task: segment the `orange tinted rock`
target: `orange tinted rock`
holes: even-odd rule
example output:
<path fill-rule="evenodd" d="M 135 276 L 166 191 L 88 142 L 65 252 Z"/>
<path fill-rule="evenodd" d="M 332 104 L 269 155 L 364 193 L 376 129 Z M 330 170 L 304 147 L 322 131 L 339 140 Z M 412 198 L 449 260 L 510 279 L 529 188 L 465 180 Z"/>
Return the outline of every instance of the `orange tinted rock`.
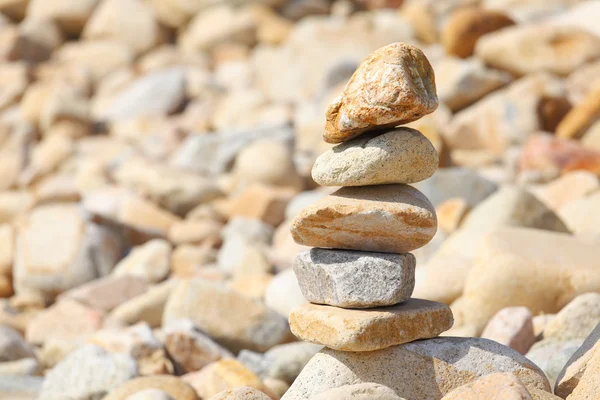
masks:
<path fill-rule="evenodd" d="M 525 386 L 519 381 L 518 377 L 510 373 L 496 373 L 484 376 L 471 383 L 467 384 L 456 389 L 444 396 L 441 400 L 475 400 L 500 398 L 508 400 L 532 400 L 532 397 Z"/>
<path fill-rule="evenodd" d="M 290 230 L 295 241 L 299 244 L 316 247 L 326 247 L 342 249 L 399 253 L 405 253 L 423 246 L 433 238 L 437 228 L 437 222 L 434 208 L 426 197 L 419 191 L 408 185 L 380 185 L 360 187 L 345 187 L 301 211 L 292 222 Z"/>
<path fill-rule="evenodd" d="M 579 138 L 584 135 L 589 128 L 597 121 L 600 119 L 600 80 L 581 102 L 575 105 L 560 122 L 555 130 L 558 137 L 567 138 Z"/>
<path fill-rule="evenodd" d="M 503 28 L 507 26 L 514 25 L 514 21 L 504 13 L 480 8 L 471 7 L 459 9 L 450 15 L 449 19 L 442 32 L 442 42 L 447 53 L 463 58 L 470 57 L 473 53 L 476 44 L 479 38 L 486 34 Z"/>
<path fill-rule="evenodd" d="M 327 111 L 327 121 L 323 140 L 329 143 L 339 143 L 350 139 L 370 130 L 396 126 L 416 120 L 434 111 L 438 105 L 436 92 L 434 72 L 426 57 L 419 49 L 404 43 L 394 43 L 377 50 L 364 60 L 350 79 L 341 97 L 334 100 Z"/>

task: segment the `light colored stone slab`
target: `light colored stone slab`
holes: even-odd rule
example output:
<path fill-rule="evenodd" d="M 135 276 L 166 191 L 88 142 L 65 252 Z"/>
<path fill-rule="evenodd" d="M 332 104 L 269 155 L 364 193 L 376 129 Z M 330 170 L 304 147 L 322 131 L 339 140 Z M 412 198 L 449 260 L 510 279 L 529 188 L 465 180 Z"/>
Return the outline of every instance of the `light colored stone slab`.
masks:
<path fill-rule="evenodd" d="M 395 306 L 364 310 L 343 309 L 329 306 L 306 304 L 293 311 L 290 315 L 290 327 L 293 333 L 299 338 L 306 341 L 323 345 L 330 348 L 346 351 L 371 351 L 410 342 L 415 340 L 434 337 L 451 328 L 453 323 L 453 318 L 449 307 L 443 304 L 419 299 L 411 299 L 405 302 Z"/>

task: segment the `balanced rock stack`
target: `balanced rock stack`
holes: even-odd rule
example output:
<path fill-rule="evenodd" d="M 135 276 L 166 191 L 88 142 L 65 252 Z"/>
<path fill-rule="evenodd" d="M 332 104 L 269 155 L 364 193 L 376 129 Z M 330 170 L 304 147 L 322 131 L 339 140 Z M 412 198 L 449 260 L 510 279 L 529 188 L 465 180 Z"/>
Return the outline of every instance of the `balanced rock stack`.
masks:
<path fill-rule="evenodd" d="M 323 186 L 343 186 L 331 195 L 301 211 L 292 222 L 291 232 L 295 242 L 315 248 L 297 255 L 293 267 L 305 298 L 310 302 L 293 311 L 290 316 L 290 325 L 293 333 L 302 340 L 320 344 L 332 349 L 351 352 L 373 351 L 436 336 L 452 327 L 453 317 L 449 307 L 441 303 L 411 298 L 415 281 L 415 258 L 410 252 L 428 243 L 436 233 L 437 221 L 434 207 L 422 193 L 408 184 L 419 182 L 431 176 L 438 166 L 438 155 L 430 141 L 417 130 L 398 126 L 418 119 L 434 111 L 438 106 L 433 69 L 420 49 L 402 43 L 395 43 L 378 50 L 364 60 L 349 81 L 343 94 L 329 107 L 324 138 L 326 142 L 339 144 L 317 158 L 312 173 L 313 179 Z"/>

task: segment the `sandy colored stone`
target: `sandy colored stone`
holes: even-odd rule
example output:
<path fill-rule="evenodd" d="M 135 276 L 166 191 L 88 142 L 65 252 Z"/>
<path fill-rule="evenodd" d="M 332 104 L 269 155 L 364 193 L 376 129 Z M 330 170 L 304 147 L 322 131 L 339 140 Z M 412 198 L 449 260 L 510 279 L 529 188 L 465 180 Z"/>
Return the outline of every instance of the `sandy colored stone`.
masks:
<path fill-rule="evenodd" d="M 292 268 L 290 268 L 281 272 L 274 276 L 266 290 L 264 300 L 266 305 L 285 317 L 288 318 L 290 312 L 297 307 L 307 302 L 303 295 L 296 276 Z"/>
<path fill-rule="evenodd" d="M 476 207 L 467 215 L 462 224 L 462 228 L 476 230 L 482 233 L 487 232 L 502 226 L 518 226 L 567 233 L 571 231 L 557 214 L 526 189 L 518 186 L 503 186 Z"/>
<path fill-rule="evenodd" d="M 478 59 L 472 58 L 465 60 L 452 57 L 445 57 L 436 64 L 436 84 L 440 102 L 448 106 L 450 110 L 457 111 L 470 105 L 491 92 L 509 83 L 512 79 L 511 75 L 506 72 L 488 68 Z"/>
<path fill-rule="evenodd" d="M 506 70 L 516 75 L 525 75 L 532 72 L 543 70 L 560 75 L 567 75 L 584 63 L 600 56 L 600 38 L 588 32 L 577 27 L 566 27 L 549 24 L 529 24 L 509 27 L 500 31 L 488 34 L 479 40 L 475 49 L 475 55 L 494 68 Z"/>
<path fill-rule="evenodd" d="M 554 389 L 555 393 L 564 399 L 568 397 L 578 385 L 587 368 L 589 361 L 599 352 L 600 346 L 600 323 L 590 334 L 565 364 L 563 368 L 558 375 Z"/>
<path fill-rule="evenodd" d="M 484 376 L 471 383 L 462 386 L 445 395 L 441 400 L 469 400 L 492 399 L 500 398 L 508 400 L 532 400 L 532 397 L 525 386 L 521 384 L 518 378 L 514 375 L 510 373 L 496 373 Z"/>
<path fill-rule="evenodd" d="M 582 339 L 588 337 L 600 322 L 600 293 L 594 292 L 581 294 L 576 297 L 558 312 L 555 317 L 546 326 L 544 333 L 544 339 L 554 339 L 564 341 L 575 339 Z"/>
<path fill-rule="evenodd" d="M 312 169 L 312 179 L 321 186 L 358 186 L 418 182 L 428 178 L 435 172 L 439 163 L 437 153 L 431 142 L 418 131 L 408 128 L 400 128 L 387 132 L 364 135 L 348 141 L 334 147 L 318 157 Z"/>
<path fill-rule="evenodd" d="M 179 283 L 170 295 L 163 316 L 163 325 L 175 320 L 183 318 L 190 318 L 198 328 L 205 332 L 216 341 L 233 351 L 238 351 L 244 348 L 254 350 L 264 351 L 277 344 L 288 341 L 292 338 L 285 318 L 266 306 L 261 301 L 244 296 L 221 284 L 204 280 L 199 278 L 184 280 Z M 223 313 L 224 309 L 228 309 L 227 313 Z"/>
<path fill-rule="evenodd" d="M 382 306 L 390 306 L 410 299 L 414 285 L 415 258 L 411 253 L 403 254 L 372 253 L 314 248 L 298 255 L 294 261 L 293 268 L 304 296 L 309 302 L 345 308 L 370 308 Z"/>
<path fill-rule="evenodd" d="M 93 308 L 106 312 L 110 311 L 121 304 L 147 291 L 147 286 L 145 281 L 141 278 L 130 275 L 125 275 L 121 276 L 109 276 L 94 280 L 63 293 L 60 298 L 66 298 L 71 299 Z"/>
<path fill-rule="evenodd" d="M 362 383 L 360 384 L 343 386 L 329 390 L 311 398 L 311 400 L 345 400 L 349 399 L 358 400 L 404 400 L 397 395 L 393 390 L 385 386 L 373 383 Z"/>
<path fill-rule="evenodd" d="M 159 239 L 154 239 L 144 244 L 133 248 L 131 252 L 116 265 L 112 273 L 115 276 L 123 276 L 130 275 L 142 278 L 148 283 L 157 283 L 163 280 L 169 274 L 169 264 L 171 256 L 171 244 L 165 240 Z"/>
<path fill-rule="evenodd" d="M 227 350 L 216 343 L 208 336 L 200 331 L 190 320 L 185 319 L 171 322 L 163 327 L 164 335 L 163 343 L 170 357 L 174 361 L 178 373 L 186 373 L 200 370 L 205 366 L 222 358 L 233 358 L 233 355 Z"/>
<path fill-rule="evenodd" d="M 564 206 L 589 194 L 600 189 L 600 181 L 596 175 L 587 171 L 573 171 L 564 174 L 555 180 L 541 186 L 532 189 L 532 192 L 553 210 L 558 211 Z"/>
<path fill-rule="evenodd" d="M 200 371 L 184 375 L 182 379 L 193 387 L 202 399 L 207 399 L 217 394 L 222 391 L 238 387 L 250 387 L 262 391 L 266 390 L 259 377 L 237 360 L 232 359 L 218 361 L 208 365 Z"/>
<path fill-rule="evenodd" d="M 438 228 L 434 209 L 428 199 L 418 190 L 406 185 L 383 185 L 379 186 L 342 188 L 329 196 L 306 208 L 292 221 L 291 232 L 294 239 L 298 244 L 316 247 L 329 247 L 353 250 L 400 253 L 405 253 L 423 246 L 431 240 Z"/>
<path fill-rule="evenodd" d="M 155 389 L 146 389 L 127 397 L 125 400 L 176 400 L 167 393 L 161 390 Z"/>
<path fill-rule="evenodd" d="M 373 352 L 346 352 L 329 349 L 325 349 L 313 357 L 281 400 L 307 400 L 328 390 L 348 385 L 371 382 L 389 387 L 397 394 L 411 400 L 421 400 L 440 399 L 449 392 L 480 377 L 496 372 L 509 372 L 515 374 L 528 389 L 533 388 L 550 391 L 550 386 L 542 371 L 523 356 L 511 349 L 489 340 L 472 338 L 437 338 L 426 340 L 422 340 Z"/>
<path fill-rule="evenodd" d="M 457 325 L 471 324 L 483 329 L 491 317 L 502 308 L 516 306 L 527 306 L 533 314 L 546 313 L 556 313 L 578 295 L 588 292 L 600 290 L 600 278 L 596 274 L 597 266 L 593 260 L 600 256 L 600 251 L 597 245 L 584 242 L 570 235 L 539 230 L 520 228 L 502 228 L 487 236 L 480 245 L 476 262 L 467 275 L 463 295 L 451 305 Z"/>
<path fill-rule="evenodd" d="M 457 10 L 450 15 L 442 31 L 442 43 L 447 53 L 463 58 L 470 57 L 473 53 L 477 42 L 479 38 L 491 32 L 516 24 L 510 17 L 501 12 L 475 7 L 465 7 Z"/>
<path fill-rule="evenodd" d="M 596 83 L 591 82 L 593 87 L 585 97 L 572 108 L 560 122 L 556 129 L 556 136 L 564 138 L 581 138 L 594 123 L 600 119 L 600 82 Z"/>
<path fill-rule="evenodd" d="M 414 298 L 398 305 L 366 310 L 353 310 L 313 304 L 306 304 L 293 311 L 290 315 L 290 327 L 293 333 L 302 340 L 323 345 L 330 348 L 346 351 L 372 351 L 420 339 L 435 337 L 442 332 L 451 328 L 453 323 L 453 318 L 449 308 L 443 304 Z"/>
<path fill-rule="evenodd" d="M 67 0 L 55 1 L 51 4 L 43 0 L 34 0 L 29 2 L 27 13 L 28 17 L 35 19 L 47 20 L 53 20 L 60 26 L 62 30 L 72 35 L 78 35 L 91 15 L 99 0 L 90 0 L 80 1 L 76 3 L 72 3 Z"/>
<path fill-rule="evenodd" d="M 108 315 L 106 319 L 117 325 L 131 325 L 142 321 L 146 322 L 152 327 L 157 327 L 161 325 L 162 316 L 165 305 L 170 294 L 177 282 L 174 280 L 168 280 L 157 285 L 151 287 L 145 292 L 117 306 Z"/>
<path fill-rule="evenodd" d="M 451 233 L 457 230 L 467 214 L 470 210 L 470 207 L 466 200 L 460 197 L 452 198 L 444 201 L 436 207 L 436 216 L 437 214 L 439 228 L 446 233 Z"/>
<path fill-rule="evenodd" d="M 580 235 L 584 235 L 588 234 L 595 235 L 600 231 L 600 226 L 598 223 L 598 216 L 595 212 L 598 206 L 600 199 L 600 192 L 596 191 L 593 194 L 582 197 L 567 204 L 559 210 L 559 215 L 573 232 Z"/>
<path fill-rule="evenodd" d="M 482 338 L 490 339 L 512 348 L 522 354 L 526 354 L 530 347 L 535 343 L 536 339 L 534 334 L 532 316 L 530 311 L 525 307 L 509 307 L 501 310 L 493 316 L 481 334 Z"/>
<path fill-rule="evenodd" d="M 600 398 L 600 385 L 598 385 L 598 378 L 600 375 L 600 352 L 596 351 L 592 356 L 588 362 L 586 368 L 581 377 L 578 384 L 570 395 L 565 398 L 568 400 L 588 400 Z"/>
<path fill-rule="evenodd" d="M 205 241 L 220 242 L 220 232 L 224 225 L 220 221 L 208 220 L 193 220 L 188 219 L 175 223 L 170 227 L 168 236 L 171 243 L 176 244 L 197 244 Z"/>
<path fill-rule="evenodd" d="M 174 373 L 173 365 L 165 350 L 162 343 L 155 337 L 151 328 L 147 323 L 143 322 L 126 328 L 106 328 L 94 333 L 89 337 L 88 342 L 113 353 L 120 353 L 127 354 L 136 360 L 138 371 L 140 375 L 147 375 L 170 374 Z"/>
<path fill-rule="evenodd" d="M 61 300 L 38 314 L 31 321 L 27 326 L 26 335 L 27 341 L 36 344 L 41 344 L 52 339 L 73 340 L 84 337 L 95 332 L 101 328 L 103 315 L 101 312 L 85 306 L 73 300 Z"/>
<path fill-rule="evenodd" d="M 285 219 L 285 209 L 288 203 L 296 194 L 295 190 L 284 188 L 279 188 L 261 184 L 252 184 L 236 196 L 233 197 L 227 206 L 226 214 L 230 217 L 243 217 L 253 219 L 257 219 L 274 226 L 279 225 Z"/>
<path fill-rule="evenodd" d="M 181 379 L 177 377 L 168 375 L 155 375 L 153 376 L 136 378 L 125 383 L 109 393 L 103 400 L 127 400 L 129 396 L 150 389 L 157 389 L 166 393 L 176 400 L 198 400 L 195 390 Z"/>
<path fill-rule="evenodd" d="M 220 392 L 209 398 L 209 400 L 270 400 L 271 398 L 264 393 L 256 389 L 249 387 L 239 387 L 241 388 L 230 389 Z"/>
<path fill-rule="evenodd" d="M 419 49 L 404 43 L 395 43 L 376 50 L 362 62 L 348 83 L 342 96 L 334 100 L 327 111 L 327 122 L 324 135 L 325 142 L 338 143 L 348 140 L 369 130 L 396 126 L 410 122 L 432 112 L 437 108 L 438 102 L 436 93 L 434 72 L 426 57 Z"/>

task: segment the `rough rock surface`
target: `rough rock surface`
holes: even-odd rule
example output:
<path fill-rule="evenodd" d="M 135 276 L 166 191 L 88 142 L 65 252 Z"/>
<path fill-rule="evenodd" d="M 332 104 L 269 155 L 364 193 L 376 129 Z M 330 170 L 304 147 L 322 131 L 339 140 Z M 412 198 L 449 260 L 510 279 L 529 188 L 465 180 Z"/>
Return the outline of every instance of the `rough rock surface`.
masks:
<path fill-rule="evenodd" d="M 304 296 L 309 302 L 345 308 L 368 308 L 393 305 L 404 301 L 410 298 L 414 287 L 415 259 L 412 254 L 371 253 L 313 248 L 298 255 L 294 261 L 293 267 Z"/>
<path fill-rule="evenodd" d="M 500 398 L 514 400 L 532 400 L 532 397 L 525 386 L 523 386 L 519 380 L 514 374 L 506 373 L 495 373 L 481 377 L 473 382 L 462 386 L 445 395 L 442 400 L 468 400 L 491 399 Z"/>
<path fill-rule="evenodd" d="M 403 183 L 407 184 L 421 181 L 430 177 L 436 170 L 439 162 L 436 150 L 428 139 L 419 132 L 410 128 L 399 128 L 394 130 L 382 133 L 365 134 L 336 146 L 322 154 L 317 158 L 312 170 L 312 176 L 315 182 L 323 186 L 358 186 Z"/>
<path fill-rule="evenodd" d="M 438 104 L 436 93 L 434 72 L 429 62 L 421 50 L 404 43 L 394 43 L 377 50 L 363 61 L 347 84 L 343 95 L 332 103 L 327 111 L 327 121 L 324 137 L 325 141 L 331 143 L 339 143 L 350 139 L 368 130 L 396 126 L 416 120 L 434 111 Z"/>
<path fill-rule="evenodd" d="M 377 383 L 393 389 L 398 395 L 413 400 L 439 399 L 454 389 L 487 374 L 495 372 L 512 372 L 529 389 L 536 388 L 550 392 L 550 386 L 542 371 L 523 356 L 511 349 L 486 339 L 447 337 L 418 341 L 373 352 L 345 352 L 325 348 L 312 359 L 281 400 L 307 400 L 328 390 L 347 385 L 362 383 Z"/>
<path fill-rule="evenodd" d="M 410 342 L 415 340 L 434 337 L 451 328 L 453 323 L 453 318 L 448 305 L 414 298 L 398 305 L 364 310 L 343 309 L 335 307 L 311 304 L 306 304 L 293 311 L 290 315 L 290 327 L 293 333 L 302 340 L 323 345 L 329 348 L 347 351 L 371 351 Z"/>
<path fill-rule="evenodd" d="M 437 229 L 435 210 L 426 197 L 416 189 L 405 185 L 383 185 L 370 187 L 353 187 L 343 188 L 303 210 L 292 222 L 291 231 L 294 240 L 300 244 L 317 247 L 329 247 L 354 250 L 405 253 L 423 246 L 431 240 Z"/>
<path fill-rule="evenodd" d="M 382 385 L 371 383 L 364 383 L 360 384 L 343 386 L 329 390 L 311 398 L 313 400 L 345 400 L 349 399 L 356 400 L 405 400 L 400 397 L 391 389 Z"/>

